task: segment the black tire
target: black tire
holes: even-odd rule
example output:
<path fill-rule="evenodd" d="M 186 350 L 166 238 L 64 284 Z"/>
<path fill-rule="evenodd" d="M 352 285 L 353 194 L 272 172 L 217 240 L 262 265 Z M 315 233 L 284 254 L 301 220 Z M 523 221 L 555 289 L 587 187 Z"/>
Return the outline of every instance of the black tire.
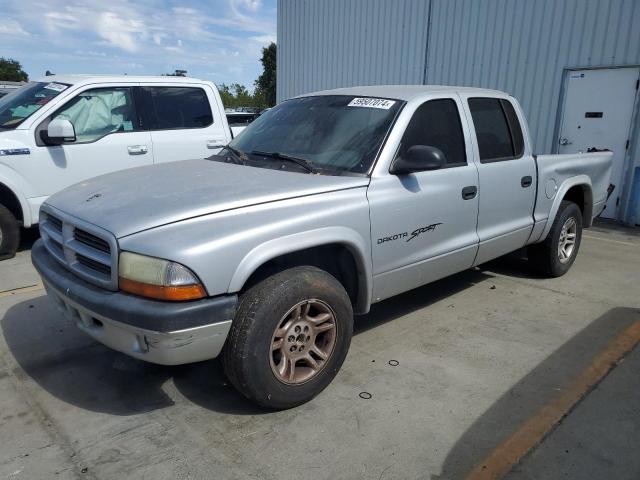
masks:
<path fill-rule="evenodd" d="M 2 205 L 0 205 L 0 260 L 8 259 L 14 257 L 20 242 L 20 227 L 18 221 L 11 211 Z"/>
<path fill-rule="evenodd" d="M 528 259 L 533 268 L 550 277 L 558 277 L 564 275 L 570 268 L 574 262 L 579 250 L 582 236 L 582 213 L 579 207 L 575 203 L 568 201 L 562 201 L 551 228 L 545 240 L 541 243 L 535 244 L 528 247 Z M 569 257 L 563 262 L 560 257 L 559 250 L 559 245 L 563 227 L 571 217 L 575 223 L 575 244 Z"/>
<path fill-rule="evenodd" d="M 309 401 L 327 387 L 343 364 L 349 348 L 353 330 L 353 313 L 349 296 L 337 279 L 328 273 L 315 267 L 303 266 L 289 269 L 273 275 L 251 287 L 241 295 L 238 309 L 222 354 L 222 360 L 226 376 L 235 388 L 248 398 L 261 406 L 272 409 L 285 409 L 294 407 Z M 310 379 L 298 384 L 283 383 L 272 369 L 271 363 L 274 332 L 291 308 L 306 300 L 319 301 L 329 306 L 334 315 L 336 331 L 332 341 L 332 349 L 322 366 Z"/>

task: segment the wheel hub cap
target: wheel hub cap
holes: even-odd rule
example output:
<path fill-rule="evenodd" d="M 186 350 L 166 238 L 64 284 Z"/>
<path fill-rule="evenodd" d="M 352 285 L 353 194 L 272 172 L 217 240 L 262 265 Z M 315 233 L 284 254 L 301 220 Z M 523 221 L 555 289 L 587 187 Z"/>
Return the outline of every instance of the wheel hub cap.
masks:
<path fill-rule="evenodd" d="M 322 370 L 333 352 L 336 339 L 336 330 L 337 326 L 333 310 L 325 302 L 315 299 L 300 302 L 292 307 L 281 319 L 277 326 L 271 341 L 270 363 L 273 374 L 282 382 L 289 384 L 300 384 L 309 380 Z"/>
<path fill-rule="evenodd" d="M 565 222 L 561 230 L 558 245 L 558 258 L 561 263 L 567 263 L 571 258 L 574 252 L 577 233 L 577 226 L 575 218 L 570 217 Z"/>

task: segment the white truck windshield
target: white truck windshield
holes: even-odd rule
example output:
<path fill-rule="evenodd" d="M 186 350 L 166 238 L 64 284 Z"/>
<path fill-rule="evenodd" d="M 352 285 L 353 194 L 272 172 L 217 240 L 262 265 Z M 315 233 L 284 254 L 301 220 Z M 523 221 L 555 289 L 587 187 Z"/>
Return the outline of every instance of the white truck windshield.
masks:
<path fill-rule="evenodd" d="M 277 153 L 276 160 L 286 156 L 302 159 L 317 169 L 367 173 L 375 159 L 384 140 L 404 102 L 393 99 L 336 95 L 303 97 L 285 101 L 266 112 L 248 126 L 246 130 L 230 143 L 231 147 L 246 154 L 252 161 L 259 157 L 269 161 L 264 155 L 252 155 L 252 152 L 266 152 Z"/>
<path fill-rule="evenodd" d="M 69 85 L 60 83 L 50 82 L 32 82 L 1 98 L 0 99 L 0 129 L 14 129 L 27 118 L 58 95 L 69 87 Z"/>

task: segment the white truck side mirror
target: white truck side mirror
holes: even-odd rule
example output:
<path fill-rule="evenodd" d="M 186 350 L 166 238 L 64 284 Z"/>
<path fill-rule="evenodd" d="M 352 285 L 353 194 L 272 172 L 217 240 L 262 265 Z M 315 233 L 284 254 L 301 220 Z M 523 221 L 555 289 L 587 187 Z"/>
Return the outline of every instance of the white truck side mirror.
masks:
<path fill-rule="evenodd" d="M 52 120 L 48 125 L 47 130 L 47 135 L 50 140 L 58 144 L 65 142 L 72 142 L 76 141 L 75 127 L 68 119 L 60 118 Z"/>

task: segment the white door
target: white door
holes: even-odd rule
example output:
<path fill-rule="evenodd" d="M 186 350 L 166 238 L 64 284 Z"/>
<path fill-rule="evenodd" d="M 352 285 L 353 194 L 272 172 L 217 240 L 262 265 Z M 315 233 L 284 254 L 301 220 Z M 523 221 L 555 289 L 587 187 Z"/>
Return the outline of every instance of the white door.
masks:
<path fill-rule="evenodd" d="M 120 170 L 153 164 L 153 155 L 151 133 L 140 130 L 132 91 L 133 86 L 123 86 L 119 85 L 85 89 L 71 98 L 37 127 L 35 135 L 39 137 L 42 130 L 46 130 L 47 120 L 62 118 L 69 119 L 75 128 L 76 140 L 57 146 L 40 145 L 35 148 L 23 174 L 30 179 L 36 197 L 47 196 L 78 182 L 100 175 Z"/>
<path fill-rule="evenodd" d="M 154 163 L 160 163 L 183 160 L 202 159 L 218 153 L 229 140 L 225 126 L 216 108 L 216 100 L 214 94 L 206 86 L 181 84 L 156 86 L 150 84 L 141 86 L 141 102 L 154 147 Z"/>
<path fill-rule="evenodd" d="M 613 152 L 613 165 L 611 181 L 616 187 L 614 193 L 609 199 L 602 216 L 608 218 L 616 218 L 620 196 L 623 188 L 623 169 L 637 89 L 637 84 L 640 74 L 640 68 L 617 68 L 611 69 L 581 70 L 568 72 L 567 89 L 559 138 L 559 153 L 571 153 L 586 152 L 589 148 L 608 149 Z"/>

